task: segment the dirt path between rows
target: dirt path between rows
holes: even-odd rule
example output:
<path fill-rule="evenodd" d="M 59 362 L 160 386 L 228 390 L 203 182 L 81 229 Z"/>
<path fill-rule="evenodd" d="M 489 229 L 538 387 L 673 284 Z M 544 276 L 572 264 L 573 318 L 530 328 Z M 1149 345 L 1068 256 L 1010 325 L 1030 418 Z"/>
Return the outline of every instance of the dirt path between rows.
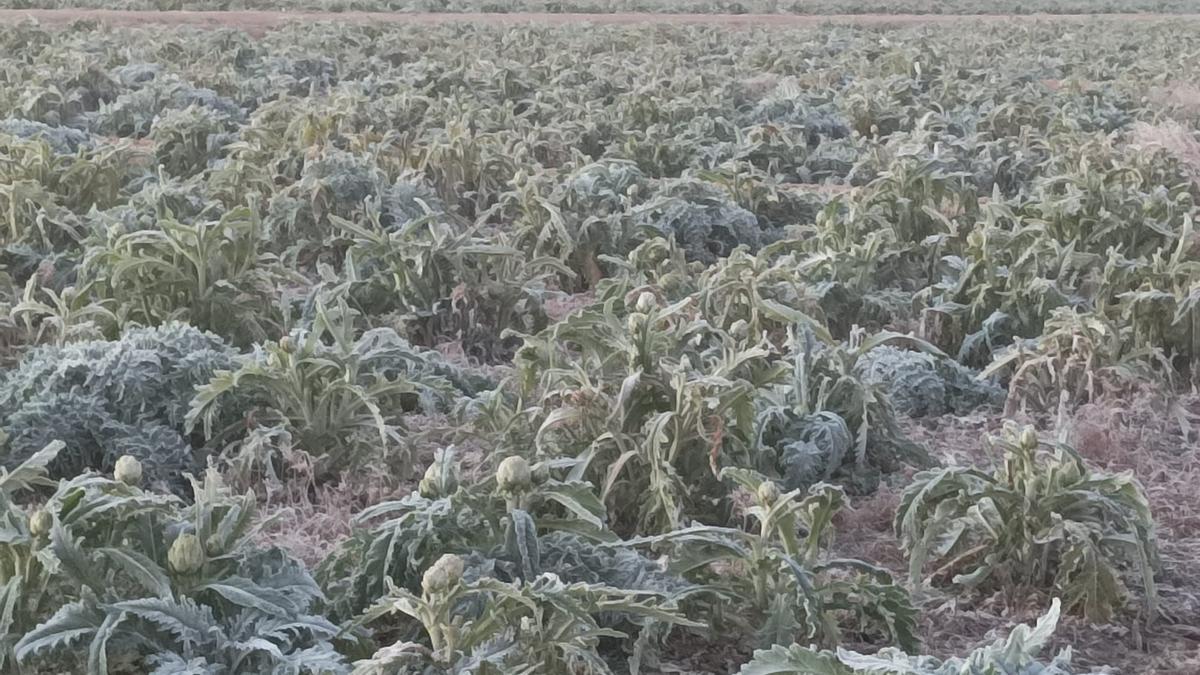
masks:
<path fill-rule="evenodd" d="M 464 22 L 503 24 L 532 23 L 550 25 L 581 24 L 681 24 L 744 27 L 804 27 L 830 23 L 880 26 L 960 23 L 984 21 L 1062 21 L 1081 22 L 1101 20 L 1112 21 L 1200 21 L 1200 14 L 994 15 L 896 15 L 874 14 L 848 15 L 718 14 L 660 14 L 638 13 L 586 14 L 556 13 L 427 13 L 268 11 L 154 11 L 67 9 L 0 10 L 0 26 L 32 18 L 44 25 L 63 25 L 79 20 L 89 20 L 116 26 L 135 26 L 153 24 L 187 25 L 205 28 L 234 27 L 258 34 L 290 22 L 338 21 L 356 23 L 401 23 L 425 25 Z"/>

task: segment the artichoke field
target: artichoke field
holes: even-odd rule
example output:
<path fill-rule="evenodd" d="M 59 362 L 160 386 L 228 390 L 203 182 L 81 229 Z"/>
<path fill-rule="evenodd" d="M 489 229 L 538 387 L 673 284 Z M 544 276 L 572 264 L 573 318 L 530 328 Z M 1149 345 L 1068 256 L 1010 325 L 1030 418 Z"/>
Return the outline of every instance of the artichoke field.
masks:
<path fill-rule="evenodd" d="M 1068 674 L 1100 665 L 1052 638 L 1057 623 L 1143 638 L 1158 624 L 1187 624 L 1180 588 L 1144 477 L 1095 465 L 1068 443 L 1066 424 L 1080 407 L 1151 391 L 1189 435 L 1185 398 L 1200 371 L 1200 88 L 1200 25 L 1096 22 L 1083 26 L 1000 22 L 919 27 L 723 28 L 678 26 L 296 25 L 269 32 L 22 24 L 0 26 L 0 665 L 2 673 L 388 674 L 705 672 Z M 926 647 L 926 618 L 950 607 L 1003 607 L 1007 630 L 956 656 Z M 313 559 L 280 540 L 278 519 L 338 492 L 350 504 Z M 886 554 L 845 554 L 863 503 L 886 505 Z M 967 461 L 929 442 L 928 428 L 959 419 L 983 420 Z"/>

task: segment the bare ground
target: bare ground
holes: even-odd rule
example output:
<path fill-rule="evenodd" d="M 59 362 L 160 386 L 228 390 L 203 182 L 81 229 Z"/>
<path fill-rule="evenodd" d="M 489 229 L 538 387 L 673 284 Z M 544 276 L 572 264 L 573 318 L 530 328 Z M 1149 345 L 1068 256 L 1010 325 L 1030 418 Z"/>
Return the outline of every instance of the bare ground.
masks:
<path fill-rule="evenodd" d="M 0 13 L 0 26 L 30 19 L 48 26 L 69 24 L 76 21 L 94 21 L 115 26 L 137 26 L 155 24 L 186 25 L 207 28 L 234 27 L 257 35 L 291 22 L 334 21 L 352 23 L 401 23 L 425 25 L 455 23 L 528 24 L 560 25 L 575 24 L 680 24 L 737 27 L 800 27 L 839 24 L 890 26 L 1014 21 L 1033 22 L 1086 22 L 1100 20 L 1147 22 L 1159 21 L 1186 22 L 1200 21 L 1200 14 L 1116 14 L 1070 15 L 1035 14 L 1023 15 L 918 15 L 886 14 L 826 15 L 748 14 L 682 14 L 620 13 L 601 14 L 516 12 L 512 13 L 441 13 L 258 11 L 155 11 L 76 9 L 2 9 Z"/>

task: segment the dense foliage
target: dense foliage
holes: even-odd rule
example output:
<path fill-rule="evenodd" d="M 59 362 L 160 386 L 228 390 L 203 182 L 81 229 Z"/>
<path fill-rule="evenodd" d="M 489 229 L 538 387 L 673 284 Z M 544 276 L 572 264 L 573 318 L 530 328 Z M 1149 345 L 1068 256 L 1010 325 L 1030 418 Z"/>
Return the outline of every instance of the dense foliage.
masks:
<path fill-rule="evenodd" d="M 0 411 L 7 439 L 3 461 L 7 467 L 24 461 L 52 441 L 64 441 L 68 446 L 51 465 L 56 476 L 72 476 L 90 467 L 111 470 L 119 456 L 132 455 L 141 461 L 151 482 L 180 481 L 180 472 L 197 468 L 190 439 L 185 431 L 185 417 L 196 386 L 206 382 L 219 370 L 233 366 L 234 352 L 217 337 L 180 323 L 157 328 L 128 330 L 118 342 L 82 341 L 60 346 L 41 346 L 26 353 L 19 366 L 11 370 L 0 384 Z"/>
<path fill-rule="evenodd" d="M 783 14 L 806 15 L 850 14 L 923 14 L 948 15 L 981 14 L 985 15 L 1046 13 L 1054 14 L 1157 13 L 1196 13 L 1200 8 L 1195 0 L 1006 0 L 995 2 L 976 0 L 496 0 L 116 0 L 4 0 L 0 6 L 17 9 L 34 8 L 78 8 L 213 11 L 238 10 L 286 10 L 464 13 L 482 12 L 487 13 L 532 12 L 600 14 L 631 12 L 662 14 Z"/>
<path fill-rule="evenodd" d="M 1061 410 L 1147 385 L 1166 396 L 1192 381 L 1200 356 L 1200 269 L 1193 221 L 1200 192 L 1195 89 L 1200 32 L 1179 24 L 1089 30 L 1030 24 L 928 29 L 721 30 L 691 27 L 296 26 L 254 38 L 242 32 L 0 26 L 0 502 L 0 668 L 7 672 L 303 673 L 660 672 L 680 650 L 728 648 L 750 672 L 1069 672 L 1066 655 L 1043 665 L 1035 657 L 1062 610 L 1092 622 L 1149 622 L 1156 617 L 1157 541 L 1145 492 L 1132 475 L 1098 471 L 1065 444 L 1041 445 L 1032 430 L 988 441 L 1001 466 L 940 466 L 913 419 Z M 921 656 L 921 600 L 934 593 L 1033 599 L 1051 612 L 1039 626 L 959 660 Z M 359 484 L 367 475 L 387 480 L 387 495 L 352 494 L 359 511 L 308 564 L 264 538 L 258 508 Z M 894 529 L 910 573 L 838 554 L 845 507 L 884 485 L 902 495 Z"/>

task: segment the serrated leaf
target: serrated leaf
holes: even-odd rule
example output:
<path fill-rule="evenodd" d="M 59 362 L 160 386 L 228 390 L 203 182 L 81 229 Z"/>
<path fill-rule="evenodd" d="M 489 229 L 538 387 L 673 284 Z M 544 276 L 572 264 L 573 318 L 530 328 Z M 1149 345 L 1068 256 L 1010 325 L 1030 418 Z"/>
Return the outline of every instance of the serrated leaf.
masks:
<path fill-rule="evenodd" d="M 292 613 L 289 608 L 290 603 L 286 597 L 279 592 L 262 586 L 249 579 L 241 577 L 229 577 L 218 581 L 204 584 L 197 587 L 195 591 L 212 591 L 239 607 L 252 608 L 274 616 L 287 617 Z"/>
<path fill-rule="evenodd" d="M 172 589 L 170 580 L 165 571 L 155 562 L 139 552 L 131 549 L 101 548 L 96 551 L 99 555 L 107 557 L 121 568 L 148 592 L 159 597 L 168 598 L 172 596 Z"/>
<path fill-rule="evenodd" d="M 65 446 L 64 441 L 53 441 L 35 453 L 12 470 L 0 468 L 0 492 L 9 497 L 16 492 L 39 487 L 49 487 L 54 485 L 54 481 L 47 479 L 47 468 L 55 459 Z"/>
<path fill-rule="evenodd" d="M 818 651 L 797 645 L 787 646 L 777 645 L 769 649 L 754 652 L 753 658 L 738 671 L 739 675 L 853 675 L 853 671 L 841 664 L 832 653 Z"/>
<path fill-rule="evenodd" d="M 22 636 L 15 646 L 15 654 L 20 661 L 38 653 L 67 647 L 93 635 L 106 619 L 105 613 L 98 608 L 80 601 L 67 604 L 61 607 L 50 618 Z"/>

